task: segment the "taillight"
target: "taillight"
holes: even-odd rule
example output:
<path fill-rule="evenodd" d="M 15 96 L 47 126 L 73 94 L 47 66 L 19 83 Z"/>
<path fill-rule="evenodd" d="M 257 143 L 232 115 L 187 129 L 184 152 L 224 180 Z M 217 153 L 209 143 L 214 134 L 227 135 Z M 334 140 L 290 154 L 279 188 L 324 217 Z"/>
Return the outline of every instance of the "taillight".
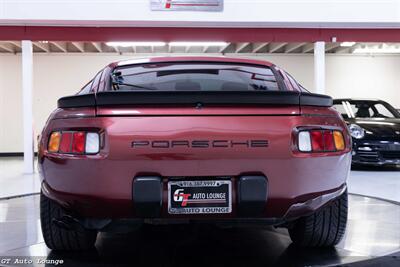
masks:
<path fill-rule="evenodd" d="M 318 152 L 323 151 L 324 151 L 324 140 L 323 136 L 322 131 L 311 131 L 311 135 L 312 151 Z"/>
<path fill-rule="evenodd" d="M 334 141 L 336 150 L 344 150 L 345 148 L 346 147 L 344 138 L 342 132 L 338 131 L 333 131 Z"/>
<path fill-rule="evenodd" d="M 48 151 L 53 153 L 74 154 L 95 154 L 99 152 L 100 146 L 99 134 L 94 132 L 76 131 L 57 131 L 51 133 L 48 145 Z"/>
<path fill-rule="evenodd" d="M 65 132 L 62 134 L 61 143 L 59 148 L 59 152 L 63 153 L 67 153 L 70 152 L 71 148 L 72 136 L 72 132 Z"/>
<path fill-rule="evenodd" d="M 58 152 L 60 144 L 61 134 L 60 132 L 53 132 L 50 137 L 48 145 L 48 150 L 51 152 Z"/>
<path fill-rule="evenodd" d="M 85 149 L 86 153 L 97 153 L 99 152 L 100 142 L 98 133 L 96 133 L 88 132 L 86 135 L 86 140 Z"/>
<path fill-rule="evenodd" d="M 312 151 L 311 141 L 310 132 L 306 131 L 300 131 L 298 135 L 298 147 L 300 151 L 304 152 L 308 152 Z"/>
<path fill-rule="evenodd" d="M 80 154 L 84 152 L 85 144 L 85 133 L 83 132 L 74 132 L 73 135 L 72 148 L 72 152 L 75 153 L 80 153 Z"/>
<path fill-rule="evenodd" d="M 333 132 L 328 130 L 329 131 L 323 131 L 324 147 L 326 151 L 335 151 L 336 149 L 333 136 Z"/>
<path fill-rule="evenodd" d="M 341 151 L 345 149 L 345 141 L 342 132 L 337 130 L 301 130 L 298 134 L 298 140 L 297 138 L 298 147 L 299 151 L 304 152 L 332 152 Z"/>

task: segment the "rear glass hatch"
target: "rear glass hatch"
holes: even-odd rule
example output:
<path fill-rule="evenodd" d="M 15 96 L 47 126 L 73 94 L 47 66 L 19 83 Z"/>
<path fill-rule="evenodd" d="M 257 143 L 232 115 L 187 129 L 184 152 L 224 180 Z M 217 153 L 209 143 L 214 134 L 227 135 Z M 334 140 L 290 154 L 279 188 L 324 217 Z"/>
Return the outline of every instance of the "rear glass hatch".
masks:
<path fill-rule="evenodd" d="M 285 86 L 279 85 L 279 81 L 272 68 L 266 66 L 256 65 L 227 63 L 187 62 L 168 62 L 164 63 L 155 63 L 141 64 L 119 67 L 115 68 L 111 75 L 112 83 L 110 90 L 121 91 L 136 91 L 140 90 L 157 91 L 273 91 L 286 90 Z"/>
<path fill-rule="evenodd" d="M 300 92 L 288 90 L 284 84 L 281 77 L 273 67 L 258 65 L 224 62 L 162 62 L 156 63 L 136 64 L 116 67 L 111 74 L 109 87 L 107 91 L 97 93 L 98 115 L 110 115 L 110 108 L 123 109 L 125 115 L 137 114 L 137 109 L 129 113 L 129 108 L 143 108 L 141 114 L 145 116 L 147 108 L 163 108 L 164 113 L 172 108 L 184 112 L 194 107 L 203 109 L 202 114 L 214 113 L 216 108 L 225 108 L 229 114 L 260 114 L 268 113 L 267 108 L 278 108 L 272 114 L 299 114 L 299 98 Z"/>

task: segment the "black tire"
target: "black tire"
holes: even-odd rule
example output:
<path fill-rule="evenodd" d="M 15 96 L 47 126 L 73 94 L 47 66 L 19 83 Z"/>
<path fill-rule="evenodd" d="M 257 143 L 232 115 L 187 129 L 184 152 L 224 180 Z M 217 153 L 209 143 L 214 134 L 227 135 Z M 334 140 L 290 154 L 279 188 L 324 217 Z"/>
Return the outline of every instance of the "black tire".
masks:
<path fill-rule="evenodd" d="M 61 218 L 65 213 L 63 209 L 55 202 L 48 198 L 41 192 L 40 201 L 40 210 L 41 226 L 44 240 L 48 248 L 55 250 L 72 251 L 76 251 L 87 250 L 93 248 L 96 240 L 97 235 L 97 231 L 89 231 L 84 229 L 74 230 L 69 230 L 61 228 L 54 224 L 53 219 L 56 218 Z"/>
<path fill-rule="evenodd" d="M 346 229 L 348 209 L 348 200 L 347 191 L 341 195 L 341 196 L 313 214 L 308 216 L 297 219 L 292 226 L 288 228 L 290 237 L 294 244 L 304 247 L 330 247 L 338 244 L 343 237 Z"/>

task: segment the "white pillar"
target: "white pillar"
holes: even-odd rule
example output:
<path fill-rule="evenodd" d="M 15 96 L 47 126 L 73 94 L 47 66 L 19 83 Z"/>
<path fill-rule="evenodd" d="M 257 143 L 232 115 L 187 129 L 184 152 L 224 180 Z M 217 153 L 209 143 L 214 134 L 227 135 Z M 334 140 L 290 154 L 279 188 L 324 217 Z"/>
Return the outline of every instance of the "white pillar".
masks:
<path fill-rule="evenodd" d="M 33 143 L 34 137 L 33 128 L 32 105 L 32 98 L 33 76 L 33 57 L 32 42 L 29 40 L 22 40 L 22 84 L 23 106 L 23 125 L 24 155 L 24 173 L 29 174 L 34 173 L 34 152 Z"/>
<path fill-rule="evenodd" d="M 326 93 L 325 88 L 325 42 L 321 41 L 319 41 L 314 43 L 314 83 L 315 93 L 321 94 L 325 94 Z"/>

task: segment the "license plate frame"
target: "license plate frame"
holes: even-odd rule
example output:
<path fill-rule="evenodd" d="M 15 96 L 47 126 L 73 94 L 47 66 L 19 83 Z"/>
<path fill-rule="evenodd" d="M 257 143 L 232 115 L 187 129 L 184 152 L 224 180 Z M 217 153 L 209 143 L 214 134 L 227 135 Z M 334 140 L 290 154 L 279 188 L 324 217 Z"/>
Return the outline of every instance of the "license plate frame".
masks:
<path fill-rule="evenodd" d="M 173 215 L 188 214 L 228 214 L 232 212 L 232 181 L 227 179 L 221 180 L 216 179 L 210 180 L 194 180 L 172 180 L 168 181 L 168 213 Z"/>

